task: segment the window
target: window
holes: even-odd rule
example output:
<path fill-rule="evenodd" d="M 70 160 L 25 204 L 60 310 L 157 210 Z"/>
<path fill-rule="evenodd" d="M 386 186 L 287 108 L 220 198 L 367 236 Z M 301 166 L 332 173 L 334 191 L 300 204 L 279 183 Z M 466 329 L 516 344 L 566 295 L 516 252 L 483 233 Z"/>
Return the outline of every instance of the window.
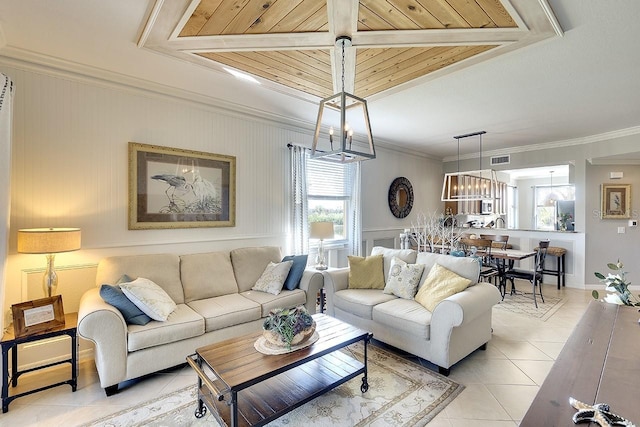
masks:
<path fill-rule="evenodd" d="M 351 196 L 352 166 L 313 159 L 307 157 L 307 183 L 308 219 L 309 223 L 319 221 L 330 221 L 334 223 L 335 240 L 347 240 L 346 226 Z"/>
<path fill-rule="evenodd" d="M 575 187 L 572 185 L 556 185 L 552 186 L 535 186 L 535 230 L 557 230 L 557 218 L 561 211 L 573 214 L 573 209 L 568 208 L 566 202 L 570 202 L 575 200 Z"/>

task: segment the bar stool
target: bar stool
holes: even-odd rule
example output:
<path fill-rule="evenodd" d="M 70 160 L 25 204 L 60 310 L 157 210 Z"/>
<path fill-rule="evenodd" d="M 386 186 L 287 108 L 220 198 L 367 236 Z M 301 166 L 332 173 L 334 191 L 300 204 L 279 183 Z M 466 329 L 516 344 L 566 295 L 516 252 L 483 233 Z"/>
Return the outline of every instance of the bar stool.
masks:
<path fill-rule="evenodd" d="M 566 248 L 557 247 L 553 247 L 549 246 L 547 250 L 547 256 L 551 256 L 556 257 L 556 269 L 554 270 L 549 269 L 545 268 L 543 271 L 543 275 L 551 275 L 557 277 L 557 290 L 561 289 L 561 284 L 564 288 L 566 283 L 565 276 L 565 256 L 567 252 Z M 537 246 L 534 250 L 538 250 Z"/>

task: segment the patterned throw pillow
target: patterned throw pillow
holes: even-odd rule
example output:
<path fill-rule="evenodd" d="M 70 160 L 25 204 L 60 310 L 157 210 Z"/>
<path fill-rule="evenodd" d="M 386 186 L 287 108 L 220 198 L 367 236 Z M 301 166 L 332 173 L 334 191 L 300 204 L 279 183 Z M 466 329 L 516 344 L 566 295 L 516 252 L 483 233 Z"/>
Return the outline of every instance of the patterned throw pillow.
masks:
<path fill-rule="evenodd" d="M 169 315 L 174 311 L 177 306 L 168 294 L 159 285 L 148 279 L 140 277 L 131 282 L 121 284 L 120 287 L 125 295 L 143 312 L 153 320 L 162 321 L 166 321 Z"/>
<path fill-rule="evenodd" d="M 383 293 L 388 294 L 392 294 L 404 299 L 413 300 L 417 290 L 425 265 L 423 264 L 409 264 L 394 256 L 392 259 L 387 281 Z"/>
<path fill-rule="evenodd" d="M 383 266 L 383 255 L 373 255 L 365 258 L 356 256 L 348 256 L 350 270 L 349 271 L 349 278 L 348 289 L 384 289 L 385 285 Z"/>
<path fill-rule="evenodd" d="M 282 290 L 285 281 L 293 264 L 293 261 L 283 261 L 285 262 L 277 263 L 269 262 L 269 263 L 260 277 L 252 288 L 252 290 L 266 292 L 277 296 Z"/>
<path fill-rule="evenodd" d="M 467 288 L 472 281 L 466 278 L 462 277 L 442 266 L 436 263 L 431 269 L 425 281 L 415 296 L 415 300 L 432 313 L 439 302 L 450 296 L 462 291 Z"/>

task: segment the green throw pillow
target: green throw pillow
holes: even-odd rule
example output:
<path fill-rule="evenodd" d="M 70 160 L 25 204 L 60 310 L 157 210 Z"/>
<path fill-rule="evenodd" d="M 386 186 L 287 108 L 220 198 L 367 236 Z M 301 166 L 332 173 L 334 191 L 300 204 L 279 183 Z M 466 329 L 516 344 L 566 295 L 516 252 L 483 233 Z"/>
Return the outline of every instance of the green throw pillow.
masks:
<path fill-rule="evenodd" d="M 384 289 L 385 285 L 383 257 L 381 254 L 367 257 L 348 256 L 350 269 L 349 274 L 349 283 L 348 288 L 353 289 Z"/>

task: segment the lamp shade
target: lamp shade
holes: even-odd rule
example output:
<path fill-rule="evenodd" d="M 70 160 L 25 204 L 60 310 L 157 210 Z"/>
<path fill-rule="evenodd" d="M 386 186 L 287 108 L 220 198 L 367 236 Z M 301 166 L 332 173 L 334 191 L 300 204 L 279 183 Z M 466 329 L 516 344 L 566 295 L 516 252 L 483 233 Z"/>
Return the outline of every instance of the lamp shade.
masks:
<path fill-rule="evenodd" d="M 334 222 L 311 222 L 310 225 L 310 237 L 316 239 L 329 239 L 334 237 Z"/>
<path fill-rule="evenodd" d="M 79 228 L 35 228 L 33 229 L 22 229 L 18 230 L 17 243 L 17 249 L 19 253 L 36 254 L 48 254 L 73 251 L 80 249 L 81 245 L 81 232 Z"/>

